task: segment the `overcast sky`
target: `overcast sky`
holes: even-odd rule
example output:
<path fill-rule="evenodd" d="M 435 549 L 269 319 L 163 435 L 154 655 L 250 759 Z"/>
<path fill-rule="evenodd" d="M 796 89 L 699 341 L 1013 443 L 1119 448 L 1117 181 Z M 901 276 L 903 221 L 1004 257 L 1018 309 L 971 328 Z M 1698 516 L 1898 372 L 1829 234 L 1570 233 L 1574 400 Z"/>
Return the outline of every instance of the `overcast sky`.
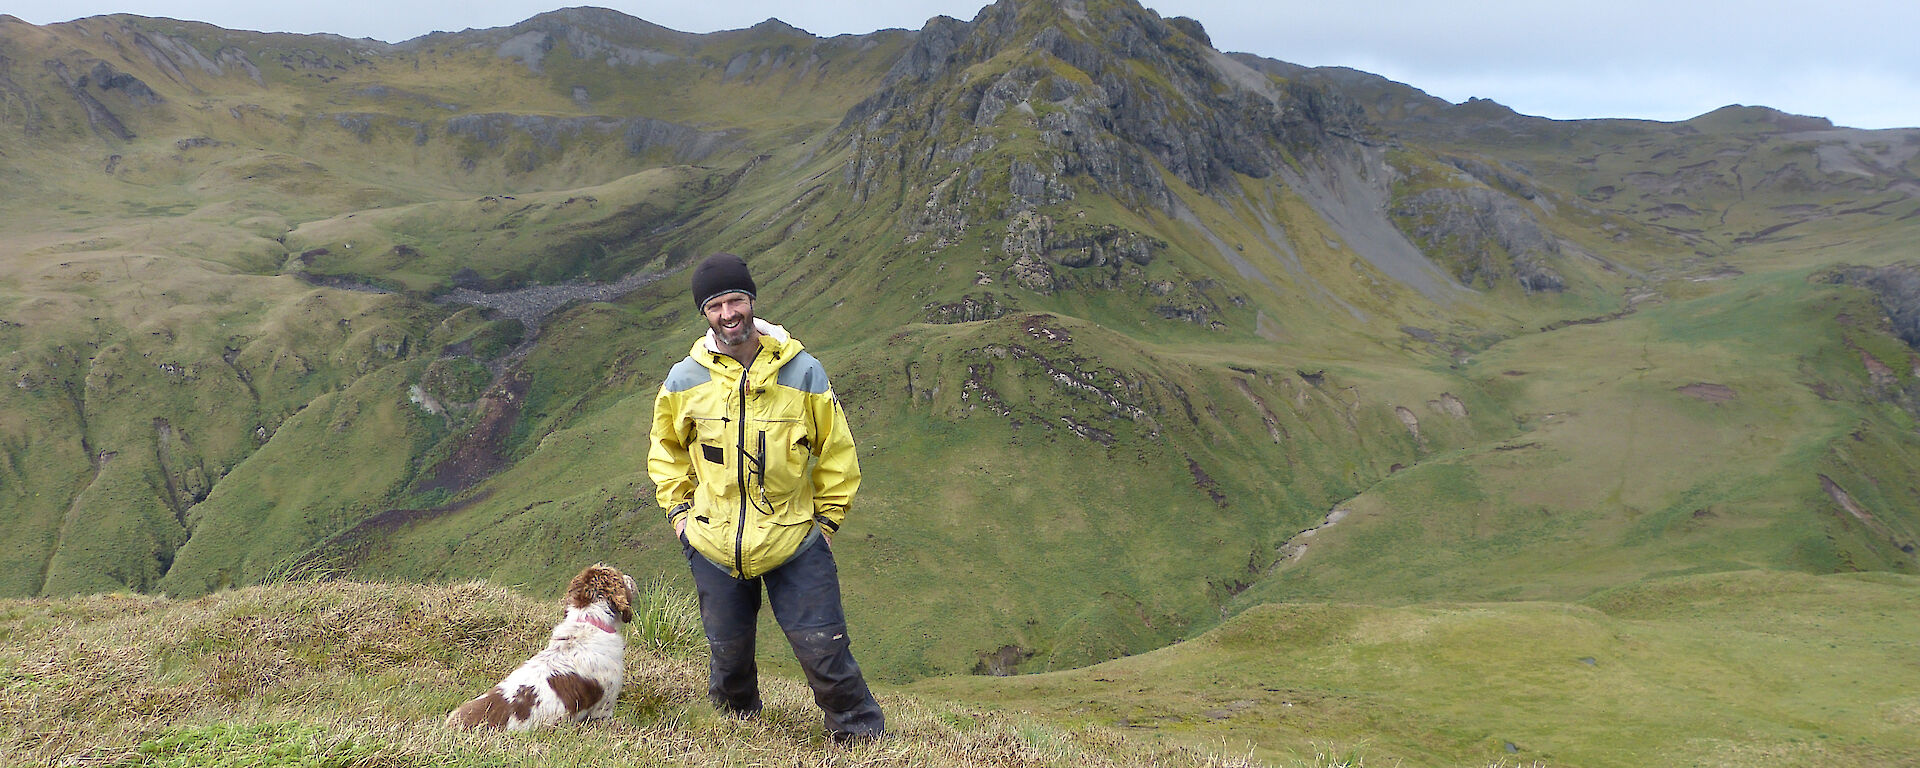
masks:
<path fill-rule="evenodd" d="M 1764 105 L 1860 128 L 1920 127 L 1920 3 L 1913 0 L 1620 0 L 1568 3 L 1547 0 L 1400 0 L 1145 0 L 1164 16 L 1188 16 L 1202 21 L 1217 47 L 1313 66 L 1345 66 L 1386 76 L 1454 102 L 1487 97 L 1527 114 L 1557 118 L 1626 117 L 1679 121 L 1728 104 Z M 269 0 L 8 0 L 0 9 L 38 25 L 116 11 L 202 21 L 233 29 L 330 33 L 398 42 L 433 31 L 506 26 L 560 5 L 533 0 L 389 0 L 382 2 L 273 2 Z M 604 0 L 597 3 L 673 29 L 697 33 L 740 28 L 774 17 L 823 37 L 898 27 L 918 30 L 930 16 L 943 14 L 970 21 L 985 0 L 741 0 L 699 1 Z"/>

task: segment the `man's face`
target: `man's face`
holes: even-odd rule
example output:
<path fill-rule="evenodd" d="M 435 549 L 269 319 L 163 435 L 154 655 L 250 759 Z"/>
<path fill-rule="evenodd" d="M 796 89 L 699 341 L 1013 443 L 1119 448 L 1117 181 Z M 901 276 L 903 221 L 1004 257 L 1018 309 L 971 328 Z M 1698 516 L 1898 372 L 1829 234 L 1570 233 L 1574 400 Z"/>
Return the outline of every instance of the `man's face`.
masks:
<path fill-rule="evenodd" d="M 743 344 L 755 334 L 753 319 L 753 300 L 743 292 L 732 292 L 710 299 L 703 308 L 703 312 L 710 327 L 714 332 L 719 342 L 729 347 Z"/>

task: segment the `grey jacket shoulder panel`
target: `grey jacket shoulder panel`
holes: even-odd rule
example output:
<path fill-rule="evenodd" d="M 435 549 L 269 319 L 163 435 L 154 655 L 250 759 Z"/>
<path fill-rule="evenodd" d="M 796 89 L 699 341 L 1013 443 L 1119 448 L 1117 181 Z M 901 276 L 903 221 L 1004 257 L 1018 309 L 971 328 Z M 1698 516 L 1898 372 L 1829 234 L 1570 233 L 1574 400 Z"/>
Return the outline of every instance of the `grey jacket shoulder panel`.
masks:
<path fill-rule="evenodd" d="M 683 392 L 711 380 L 713 374 L 706 367 L 689 355 L 671 368 L 663 385 L 666 391 L 674 393 Z"/>
<path fill-rule="evenodd" d="M 776 383 L 782 386 L 790 387 L 811 394 L 819 394 L 827 392 L 830 388 L 827 375 L 821 363 L 809 353 L 803 350 L 781 368 L 776 376 Z"/>

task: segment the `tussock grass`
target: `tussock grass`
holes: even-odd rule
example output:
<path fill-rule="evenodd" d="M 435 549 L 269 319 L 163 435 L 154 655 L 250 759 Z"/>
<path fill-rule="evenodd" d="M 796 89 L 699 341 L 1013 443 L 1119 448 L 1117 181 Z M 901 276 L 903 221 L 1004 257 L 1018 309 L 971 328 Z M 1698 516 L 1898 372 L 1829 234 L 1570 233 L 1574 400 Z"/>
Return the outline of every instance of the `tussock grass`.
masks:
<path fill-rule="evenodd" d="M 882 695 L 893 735 L 886 740 L 842 747 L 825 738 L 809 692 L 797 680 L 765 679 L 766 710 L 761 717 L 745 721 L 716 714 L 706 702 L 704 645 L 691 599 L 663 584 L 650 585 L 630 633 L 626 686 L 614 718 L 524 734 L 450 731 L 439 724 L 446 711 L 499 679 L 543 644 L 560 609 L 551 603 L 478 581 L 452 585 L 290 582 L 227 591 L 189 601 L 121 594 L 0 602 L 0 762 L 9 765 L 195 765 L 438 766 L 495 765 L 1087 766 L 1245 766 L 1247 759 L 1139 742 L 1104 728 L 1064 728 L 1025 716 L 958 707 L 897 695 Z"/>
<path fill-rule="evenodd" d="M 688 659 L 698 654 L 705 648 L 705 639 L 700 627 L 699 609 L 697 599 L 671 586 L 663 577 L 650 582 L 641 589 L 641 595 L 634 607 L 635 620 L 628 628 L 628 643 L 656 655 Z"/>

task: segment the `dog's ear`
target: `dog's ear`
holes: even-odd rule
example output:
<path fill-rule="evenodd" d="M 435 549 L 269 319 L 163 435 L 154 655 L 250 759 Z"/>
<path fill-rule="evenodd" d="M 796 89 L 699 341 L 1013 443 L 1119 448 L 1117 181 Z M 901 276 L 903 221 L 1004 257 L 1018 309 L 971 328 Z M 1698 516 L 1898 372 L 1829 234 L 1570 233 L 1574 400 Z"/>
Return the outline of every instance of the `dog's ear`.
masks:
<path fill-rule="evenodd" d="M 608 566 L 605 570 L 606 580 L 604 584 L 605 596 L 613 610 L 623 623 L 631 623 L 633 619 L 632 604 L 635 593 L 633 579 Z"/>
<path fill-rule="evenodd" d="M 638 597 L 638 587 L 633 577 L 622 574 L 622 579 L 626 588 L 626 600 L 619 606 L 622 623 L 631 623 L 634 619 L 632 604 Z"/>
<path fill-rule="evenodd" d="M 582 608 L 591 603 L 587 596 L 588 588 L 587 580 L 591 569 L 587 569 L 575 576 L 570 582 L 567 588 L 564 603 L 568 608 Z"/>

